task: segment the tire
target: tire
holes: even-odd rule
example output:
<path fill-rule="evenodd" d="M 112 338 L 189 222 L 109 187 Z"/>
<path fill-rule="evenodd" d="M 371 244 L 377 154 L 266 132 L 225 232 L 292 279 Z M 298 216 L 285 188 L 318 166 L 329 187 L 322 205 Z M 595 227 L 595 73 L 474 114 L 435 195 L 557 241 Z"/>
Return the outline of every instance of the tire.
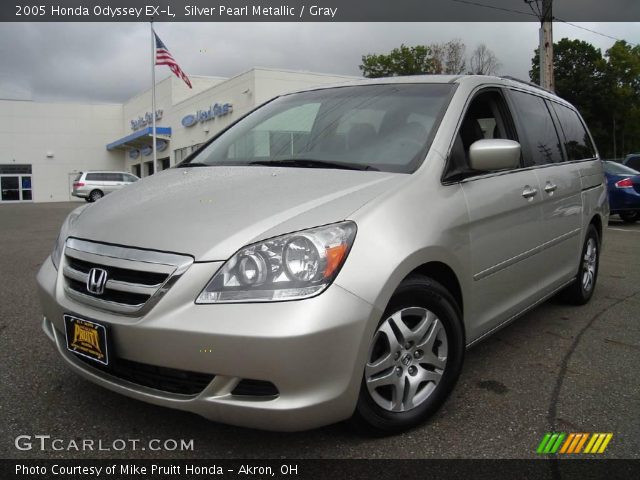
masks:
<path fill-rule="evenodd" d="M 576 305 L 585 305 L 591 298 L 595 289 L 599 269 L 600 247 L 600 240 L 596 229 L 593 225 L 589 225 L 583 246 L 582 252 L 579 261 L 579 269 L 574 282 L 562 292 L 562 298 L 565 302 Z"/>
<path fill-rule="evenodd" d="M 89 201 L 91 202 L 95 202 L 103 197 L 103 192 L 97 189 L 92 191 L 91 192 L 89 196 Z"/>
<path fill-rule="evenodd" d="M 630 211 L 626 212 L 621 212 L 619 215 L 622 220 L 626 223 L 634 223 L 639 220 L 640 220 L 640 215 L 638 211 Z"/>
<path fill-rule="evenodd" d="M 87 197 L 83 199 L 85 200 L 85 201 L 89 203 L 91 202 L 90 198 L 88 197 Z"/>
<path fill-rule="evenodd" d="M 440 408 L 454 387 L 462 367 L 465 349 L 465 338 L 460 311 L 454 299 L 442 285 L 431 279 L 421 276 L 410 276 L 398 287 L 382 317 L 370 345 L 357 404 L 351 423 L 359 431 L 374 435 L 387 435 L 401 432 L 421 424 Z"/>

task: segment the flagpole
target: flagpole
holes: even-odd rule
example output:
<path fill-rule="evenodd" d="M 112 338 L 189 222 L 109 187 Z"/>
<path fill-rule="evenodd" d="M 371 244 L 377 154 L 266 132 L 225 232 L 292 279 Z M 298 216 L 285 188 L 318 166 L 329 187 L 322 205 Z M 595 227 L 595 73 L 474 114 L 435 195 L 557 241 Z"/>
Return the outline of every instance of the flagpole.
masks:
<path fill-rule="evenodd" d="M 152 89 L 152 141 L 153 163 L 153 173 L 157 173 L 156 128 L 156 116 L 155 83 L 155 50 L 156 52 L 155 43 L 155 37 L 153 27 L 153 17 L 150 23 L 151 33 L 151 67 Z"/>

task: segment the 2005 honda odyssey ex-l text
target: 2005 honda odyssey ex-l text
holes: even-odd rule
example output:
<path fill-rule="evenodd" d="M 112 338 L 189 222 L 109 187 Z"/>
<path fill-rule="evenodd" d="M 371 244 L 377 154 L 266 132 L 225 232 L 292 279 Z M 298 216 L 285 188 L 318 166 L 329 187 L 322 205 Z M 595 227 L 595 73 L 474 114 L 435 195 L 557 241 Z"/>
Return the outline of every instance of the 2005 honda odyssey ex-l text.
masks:
<path fill-rule="evenodd" d="M 397 432 L 422 422 L 441 406 L 454 386 L 462 368 L 465 349 L 558 292 L 575 305 L 588 302 L 595 289 L 602 240 L 609 213 L 602 166 L 588 130 L 574 107 L 552 94 L 521 81 L 485 76 L 420 76 L 354 82 L 279 96 L 241 118 L 181 164 L 72 212 L 65 221 L 51 255 L 37 275 L 44 316 L 43 328 L 69 367 L 91 381 L 122 394 L 152 403 L 193 412 L 216 421 L 264 429 L 303 430 L 351 418 L 357 426 L 379 433 Z"/>

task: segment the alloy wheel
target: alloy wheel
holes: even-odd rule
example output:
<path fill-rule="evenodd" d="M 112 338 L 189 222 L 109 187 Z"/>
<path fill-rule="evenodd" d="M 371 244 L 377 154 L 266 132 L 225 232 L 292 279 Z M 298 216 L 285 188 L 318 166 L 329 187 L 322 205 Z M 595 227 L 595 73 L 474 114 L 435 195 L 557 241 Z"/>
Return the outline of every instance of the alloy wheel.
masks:
<path fill-rule="evenodd" d="M 597 245 L 595 239 L 591 237 L 588 240 L 583 259 L 582 270 L 583 268 L 582 285 L 585 292 L 590 292 L 594 285 L 597 265 Z"/>
<path fill-rule="evenodd" d="M 382 322 L 374 336 L 365 370 L 365 381 L 369 394 L 376 404 L 387 411 L 396 412 L 403 412 L 414 409 L 428 399 L 441 380 L 447 363 L 448 343 L 446 332 L 442 323 L 433 312 L 421 307 L 410 307 L 397 311 Z"/>

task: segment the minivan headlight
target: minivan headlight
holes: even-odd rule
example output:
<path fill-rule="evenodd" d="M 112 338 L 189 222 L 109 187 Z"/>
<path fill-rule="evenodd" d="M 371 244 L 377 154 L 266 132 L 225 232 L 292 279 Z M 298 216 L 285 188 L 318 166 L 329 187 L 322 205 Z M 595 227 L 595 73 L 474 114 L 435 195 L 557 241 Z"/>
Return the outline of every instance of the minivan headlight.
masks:
<path fill-rule="evenodd" d="M 51 259 L 56 270 L 58 269 L 66 240 L 68 236 L 70 229 L 81 214 L 88 205 L 84 205 L 77 208 L 68 215 L 62 225 L 58 236 L 54 244 L 51 255 Z"/>
<path fill-rule="evenodd" d="M 328 287 L 336 276 L 346 259 L 355 238 L 356 226 L 354 222 L 349 221 L 287 234 L 244 247 L 231 257 L 213 277 L 195 301 L 199 304 L 280 301 L 307 298 L 318 294 Z"/>

